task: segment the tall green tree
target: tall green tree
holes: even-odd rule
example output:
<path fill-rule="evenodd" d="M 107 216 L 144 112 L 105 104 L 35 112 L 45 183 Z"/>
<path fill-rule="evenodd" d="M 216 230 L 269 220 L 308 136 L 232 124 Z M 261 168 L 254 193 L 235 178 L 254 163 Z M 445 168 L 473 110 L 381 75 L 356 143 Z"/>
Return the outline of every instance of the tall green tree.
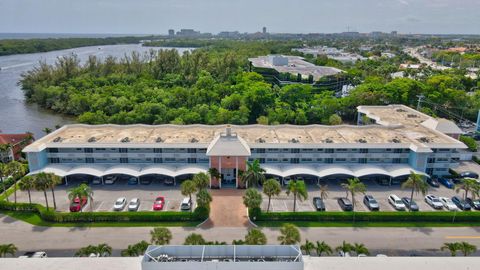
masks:
<path fill-rule="evenodd" d="M 245 237 L 245 239 L 244 243 L 248 245 L 263 245 L 267 244 L 267 238 L 265 234 L 259 229 L 253 228 L 254 229 L 250 229 Z"/>
<path fill-rule="evenodd" d="M 347 183 L 342 183 L 341 185 L 347 192 L 347 194 L 350 193 L 352 198 L 352 203 L 354 207 L 356 204 L 355 195 L 359 193 L 365 194 L 366 190 L 366 185 L 363 183 L 357 178 L 352 178 L 347 180 Z"/>
<path fill-rule="evenodd" d="M 477 251 L 477 247 L 476 246 L 471 244 L 467 242 L 462 242 L 458 243 L 458 249 L 464 256 L 468 256 Z"/>
<path fill-rule="evenodd" d="M 416 194 L 420 193 L 423 195 L 427 194 L 428 189 L 428 185 L 421 175 L 417 174 L 416 173 L 412 171 L 408 179 L 403 183 L 402 183 L 401 187 L 405 189 L 411 189 L 410 199 L 410 203 L 412 203 L 414 194 L 415 192 Z"/>
<path fill-rule="evenodd" d="M 287 195 L 293 194 L 294 198 L 293 212 L 297 211 L 296 210 L 296 207 L 297 199 L 301 201 L 302 201 L 308 198 L 308 194 L 306 186 L 303 180 L 298 180 L 294 179 L 289 182 L 287 188 L 287 192 L 286 190 Z"/>
<path fill-rule="evenodd" d="M 128 245 L 127 249 L 121 251 L 121 256 L 126 257 L 133 257 L 140 256 L 144 254 L 149 245 L 149 243 L 143 240 L 133 245 Z"/>
<path fill-rule="evenodd" d="M 193 194 L 197 191 L 197 187 L 195 183 L 191 180 L 186 180 L 181 183 L 181 194 L 184 196 L 188 196 L 190 200 L 191 202 L 192 200 L 192 194 Z M 191 207 L 191 211 L 193 211 L 193 207 Z"/>
<path fill-rule="evenodd" d="M 202 172 L 195 174 L 193 178 L 194 183 L 196 184 L 197 190 L 200 190 L 208 188 L 210 184 L 210 180 L 208 175 L 205 173 Z"/>
<path fill-rule="evenodd" d="M 280 231 L 281 235 L 277 238 L 281 245 L 292 245 L 300 243 L 301 239 L 300 231 L 299 230 L 295 225 L 291 224 L 285 224 L 285 225 L 281 227 Z"/>
<path fill-rule="evenodd" d="M 15 160 L 10 162 L 7 165 L 7 170 L 9 175 L 13 178 L 14 182 L 13 186 L 14 190 L 14 200 L 15 206 L 17 203 L 17 180 L 21 177 L 23 177 L 26 173 L 26 169 L 25 165 Z"/>
<path fill-rule="evenodd" d="M 57 185 L 61 183 L 61 178 L 58 176 L 52 173 L 48 173 L 45 175 L 47 178 L 48 187 L 50 188 L 52 195 L 54 209 L 56 210 L 57 207 L 56 202 L 55 194 L 54 190 Z"/>
<path fill-rule="evenodd" d="M 35 189 L 38 191 L 42 191 L 44 195 L 46 206 L 48 211 L 49 207 L 47 195 L 47 192 L 46 192 L 50 187 L 49 179 L 47 174 L 43 172 L 42 172 L 35 175 L 34 174 L 35 184 Z"/>
<path fill-rule="evenodd" d="M 7 164 L 0 162 L 0 178 L 3 190 L 3 193 L 6 194 L 7 187 L 6 183 L 8 175 L 9 176 L 7 168 Z M 6 201 L 8 202 L 9 200 L 8 196 L 5 196 Z M 1 152 L 2 150 L 0 148 L 0 150 Z M 0 146 L 1 147 L 1 144 Z"/>
<path fill-rule="evenodd" d="M 278 196 L 281 192 L 281 186 L 279 182 L 275 179 L 271 178 L 271 179 L 266 180 L 264 184 L 263 185 L 263 192 L 268 198 L 268 202 L 267 211 L 268 213 L 270 208 L 271 202 L 271 198 L 274 196 Z"/>
<path fill-rule="evenodd" d="M 355 243 L 354 242 L 352 251 L 353 251 L 358 255 L 363 254 L 368 255 L 370 254 L 368 248 L 362 243 Z"/>
<path fill-rule="evenodd" d="M 15 254 L 18 250 L 18 249 L 14 244 L 10 243 L 11 244 L 4 244 L 0 245 L 0 257 L 4 257 L 7 255 L 11 255 L 13 258 L 15 255 Z"/>
<path fill-rule="evenodd" d="M 312 252 L 315 248 L 315 244 L 307 239 L 306 239 L 304 244 L 300 246 L 301 250 L 303 250 L 305 255 L 311 255 Z"/>
<path fill-rule="evenodd" d="M 260 208 L 262 201 L 262 196 L 258 190 L 254 188 L 248 188 L 243 196 L 243 202 L 246 207 L 250 209 Z"/>
<path fill-rule="evenodd" d="M 250 187 L 256 187 L 260 184 L 258 183 L 262 183 L 265 181 L 265 177 L 264 173 L 265 171 L 262 167 L 261 169 L 260 163 L 258 159 L 256 159 L 252 162 L 247 162 L 247 169 L 242 175 L 242 180 L 245 184 L 247 188 Z"/>
<path fill-rule="evenodd" d="M 30 205 L 32 203 L 31 198 L 31 190 L 35 189 L 35 178 L 32 176 L 24 176 L 19 183 L 19 186 L 20 190 L 25 191 L 27 191 L 28 196 Z"/>
<path fill-rule="evenodd" d="M 185 240 L 184 245 L 204 245 L 207 243 L 201 234 L 193 233 L 192 233 L 188 235 Z"/>
<path fill-rule="evenodd" d="M 201 189 L 196 195 L 198 208 L 199 207 L 211 208 L 210 207 L 210 203 L 212 202 L 212 198 L 211 194 L 206 190 L 208 189 Z"/>
<path fill-rule="evenodd" d="M 470 192 L 477 193 L 479 190 L 479 186 L 480 186 L 479 182 L 475 179 L 469 178 L 463 178 L 460 183 L 455 186 L 455 190 L 458 194 L 462 189 L 464 192 L 464 198 L 465 200 L 468 196 L 469 191 Z M 474 194 L 477 195 L 478 197 L 478 194 Z"/>
<path fill-rule="evenodd" d="M 156 245 L 168 245 L 170 242 L 172 238 L 172 234 L 168 228 L 160 227 L 154 227 L 150 232 L 151 238 L 151 242 Z"/>
<path fill-rule="evenodd" d="M 322 256 L 322 254 L 330 255 L 333 253 L 332 249 L 328 244 L 323 241 L 322 242 L 318 241 L 316 241 L 315 250 L 318 256 Z"/>
<path fill-rule="evenodd" d="M 345 255 L 345 253 L 350 252 L 354 250 L 354 246 L 351 244 L 345 241 L 343 241 L 341 245 L 336 247 L 335 250 L 335 251 L 339 252 L 343 252 Z"/>
<path fill-rule="evenodd" d="M 440 249 L 443 251 L 448 250 L 450 253 L 452 257 L 456 256 L 457 252 L 459 249 L 459 244 L 455 242 L 456 243 L 444 243 L 442 247 Z"/>
<path fill-rule="evenodd" d="M 326 200 L 328 198 L 329 192 L 328 185 L 326 184 L 320 184 L 319 187 L 320 193 L 320 197 L 322 200 Z"/>

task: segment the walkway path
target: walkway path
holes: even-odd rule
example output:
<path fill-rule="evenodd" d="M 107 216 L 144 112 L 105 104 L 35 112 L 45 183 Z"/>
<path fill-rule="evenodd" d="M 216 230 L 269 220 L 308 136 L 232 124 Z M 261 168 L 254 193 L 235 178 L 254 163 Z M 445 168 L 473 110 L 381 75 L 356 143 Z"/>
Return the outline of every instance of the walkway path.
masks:
<path fill-rule="evenodd" d="M 242 197 L 245 190 L 233 189 L 221 189 L 219 190 L 211 190 L 212 198 L 210 217 L 208 221 L 201 225 L 201 228 L 207 229 L 214 227 L 247 227 L 251 226 L 247 215 L 247 208 L 244 206 Z"/>

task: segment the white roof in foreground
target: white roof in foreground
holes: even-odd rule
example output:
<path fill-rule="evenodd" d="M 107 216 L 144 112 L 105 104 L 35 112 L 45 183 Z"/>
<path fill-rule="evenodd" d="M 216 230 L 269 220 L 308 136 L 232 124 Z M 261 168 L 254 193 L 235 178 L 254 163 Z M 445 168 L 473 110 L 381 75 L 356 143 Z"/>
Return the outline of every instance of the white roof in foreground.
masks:
<path fill-rule="evenodd" d="M 400 270 L 411 269 L 434 270 L 468 270 L 480 268 L 480 260 L 476 257 L 359 257 L 315 257 L 303 256 L 304 270 L 343 270 L 347 269 L 368 270 Z M 4 258 L 0 259 L 0 269 L 5 270 L 16 270 L 20 269 L 37 270 L 86 270 L 141 270 L 141 261 L 142 257 L 105 257 L 95 258 L 68 257 L 64 258 Z M 157 268 L 153 267 L 151 269 L 156 270 L 160 270 L 164 269 L 161 263 Z M 194 269 L 211 269 L 195 267 Z"/>

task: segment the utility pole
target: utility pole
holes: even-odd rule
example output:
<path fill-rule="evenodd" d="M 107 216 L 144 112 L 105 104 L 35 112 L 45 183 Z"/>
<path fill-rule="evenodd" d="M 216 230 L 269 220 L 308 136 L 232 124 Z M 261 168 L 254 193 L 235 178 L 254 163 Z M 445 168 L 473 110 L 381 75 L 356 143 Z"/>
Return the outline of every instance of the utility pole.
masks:
<path fill-rule="evenodd" d="M 417 108 L 417 110 L 420 110 L 421 106 L 421 103 L 423 99 L 425 96 L 423 95 L 417 95 L 418 99 Z"/>

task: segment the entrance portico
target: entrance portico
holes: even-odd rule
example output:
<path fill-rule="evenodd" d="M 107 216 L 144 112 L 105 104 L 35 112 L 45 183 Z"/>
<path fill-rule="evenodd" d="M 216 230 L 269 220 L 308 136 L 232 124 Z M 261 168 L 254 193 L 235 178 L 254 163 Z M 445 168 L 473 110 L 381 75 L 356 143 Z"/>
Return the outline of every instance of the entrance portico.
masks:
<path fill-rule="evenodd" d="M 236 133 L 232 133 L 231 128 L 228 126 L 225 133 L 220 133 L 212 142 L 209 146 L 206 153 L 209 157 L 210 167 L 216 169 L 220 175 L 220 180 L 213 176 L 211 179 L 211 188 L 221 188 L 222 184 L 228 186 L 240 188 L 244 188 L 243 184 L 239 180 L 239 171 L 246 171 L 246 160 L 251 154 L 250 149 L 246 142 L 240 137 Z"/>

